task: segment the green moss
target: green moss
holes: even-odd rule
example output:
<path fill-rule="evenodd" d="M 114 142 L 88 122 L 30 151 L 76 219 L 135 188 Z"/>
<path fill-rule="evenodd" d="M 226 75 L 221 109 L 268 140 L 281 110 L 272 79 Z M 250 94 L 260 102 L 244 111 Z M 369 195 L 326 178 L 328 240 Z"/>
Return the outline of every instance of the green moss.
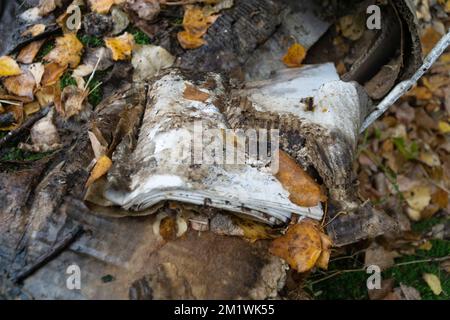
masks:
<path fill-rule="evenodd" d="M 26 161 L 31 162 L 39 160 L 51 154 L 51 152 L 37 153 L 30 152 L 24 151 L 16 147 L 13 147 L 4 155 L 0 158 L 0 161 Z"/>
<path fill-rule="evenodd" d="M 85 34 L 85 35 L 78 36 L 78 37 L 80 41 L 85 47 L 89 47 L 93 48 L 97 47 L 104 46 L 104 42 L 103 39 Z"/>
<path fill-rule="evenodd" d="M 151 43 L 151 41 L 148 35 L 146 34 L 138 28 L 133 26 L 129 26 L 126 30 L 128 32 L 132 34 L 134 38 L 135 43 L 141 45 L 146 45 Z"/>
<path fill-rule="evenodd" d="M 52 41 L 48 41 L 45 43 L 44 44 L 39 51 L 36 57 L 36 61 L 41 61 L 45 55 L 46 55 L 52 50 L 55 48 L 55 44 L 54 40 Z"/>
<path fill-rule="evenodd" d="M 70 85 L 74 85 L 75 86 L 77 85 L 76 81 L 72 76 L 70 72 L 65 72 L 61 78 L 60 80 L 60 84 L 61 90 Z"/>
<path fill-rule="evenodd" d="M 396 266 L 383 273 L 384 278 L 394 278 L 396 285 L 403 284 L 416 288 L 420 293 L 423 300 L 448 300 L 450 297 L 450 278 L 449 274 L 439 268 L 439 262 L 426 262 L 424 263 L 418 263 Z M 445 257 L 449 255 L 450 251 L 450 241 L 438 240 L 431 240 L 432 248 L 430 251 L 418 250 L 416 255 L 404 257 L 396 259 L 396 264 L 402 264 L 414 261 Z M 438 296 L 435 295 L 423 279 L 423 273 L 429 273 L 434 274 L 440 278 L 441 284 L 444 292 Z"/>
<path fill-rule="evenodd" d="M 419 148 L 417 143 L 413 141 L 409 144 L 406 144 L 405 140 L 401 137 L 393 138 L 393 142 L 397 149 L 402 155 L 405 159 L 410 160 L 414 160 L 418 158 L 419 152 Z"/>

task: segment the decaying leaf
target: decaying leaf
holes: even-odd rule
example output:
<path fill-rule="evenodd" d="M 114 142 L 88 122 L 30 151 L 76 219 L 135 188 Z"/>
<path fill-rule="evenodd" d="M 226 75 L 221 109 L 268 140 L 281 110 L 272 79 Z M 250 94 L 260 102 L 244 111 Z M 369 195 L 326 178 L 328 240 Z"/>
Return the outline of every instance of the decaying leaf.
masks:
<path fill-rule="evenodd" d="M 104 155 L 97 160 L 97 161 L 93 169 L 92 170 L 90 175 L 86 183 L 86 187 L 90 186 L 95 181 L 100 178 L 108 172 L 112 165 L 112 161 L 111 160 L 108 156 Z"/>
<path fill-rule="evenodd" d="M 68 33 L 56 39 L 55 48 L 47 54 L 44 58 L 45 61 L 58 64 L 62 67 L 65 66 L 69 66 L 73 68 L 77 67 L 80 62 L 80 58 L 83 48 L 82 44 L 74 33 Z"/>
<path fill-rule="evenodd" d="M 424 282 L 426 282 L 432 291 L 435 295 L 439 295 L 443 292 L 440 279 L 436 275 L 428 273 L 423 274 L 423 276 Z"/>
<path fill-rule="evenodd" d="M 346 15 L 339 19 L 339 28 L 343 36 L 348 39 L 355 41 L 361 38 L 366 28 L 366 24 L 365 15 L 357 14 L 355 15 Z"/>
<path fill-rule="evenodd" d="M 209 94 L 205 92 L 202 91 L 196 87 L 188 83 L 185 84 L 185 89 L 183 93 L 183 96 L 185 99 L 197 101 L 204 102 L 209 98 Z"/>
<path fill-rule="evenodd" d="M 277 231 L 270 227 L 266 225 L 257 222 L 242 218 L 238 217 L 232 217 L 232 221 L 243 231 L 243 237 L 252 242 L 259 240 L 268 239 L 274 239 L 277 235 Z"/>
<path fill-rule="evenodd" d="M 128 0 L 127 5 L 128 9 L 132 11 L 141 19 L 147 21 L 151 21 L 155 19 L 159 14 L 161 9 L 160 6 L 160 0 Z"/>
<path fill-rule="evenodd" d="M 430 52 L 440 39 L 442 36 L 442 34 L 436 30 L 433 26 L 429 26 L 425 31 L 421 37 L 421 41 L 424 55 L 426 55 Z"/>
<path fill-rule="evenodd" d="M 185 234 L 188 229 L 188 225 L 185 219 L 179 213 L 174 217 L 169 215 L 165 212 L 161 212 L 157 214 L 157 215 L 155 220 L 153 224 L 153 231 L 155 235 L 166 241 L 174 240 L 180 237 Z"/>
<path fill-rule="evenodd" d="M 18 56 L 17 57 L 17 61 L 23 63 L 27 64 L 31 64 L 38 53 L 43 44 L 44 44 L 45 40 L 40 40 L 38 41 L 34 41 L 29 44 L 23 48 L 21 50 Z"/>
<path fill-rule="evenodd" d="M 215 15 L 202 9 L 202 7 L 193 5 L 186 5 L 185 8 L 185 12 L 183 22 L 184 31 L 179 32 L 177 36 L 181 46 L 185 49 L 194 49 L 199 47 L 206 43 L 202 38 L 206 33 L 208 29 L 217 19 L 220 15 Z"/>
<path fill-rule="evenodd" d="M 330 247 L 329 238 L 323 238 L 318 226 L 314 222 L 307 220 L 303 220 L 297 224 L 290 226 L 285 235 L 274 240 L 270 248 L 271 253 L 283 259 L 294 269 L 301 273 L 311 270 L 318 262 L 324 251 L 329 251 Z M 329 256 L 327 252 L 320 260 L 320 267 L 326 267 L 325 262 Z M 322 244 L 322 238 L 325 240 Z"/>
<path fill-rule="evenodd" d="M 45 71 L 45 68 L 43 64 L 39 62 L 40 63 L 36 63 L 32 64 L 28 67 L 28 71 L 32 74 L 35 80 L 36 86 L 38 88 L 40 88 L 41 82 L 42 79 Z"/>
<path fill-rule="evenodd" d="M 13 130 L 20 126 L 23 122 L 24 119 L 23 108 L 21 104 L 17 105 L 6 105 L 1 107 L 4 109 L 4 113 L 1 114 L 5 116 L 9 119 L 3 119 L 2 123 L 0 127 L 0 131 L 8 131 Z"/>
<path fill-rule="evenodd" d="M 46 152 L 55 150 L 61 147 L 60 138 L 56 127 L 53 122 L 54 112 L 53 108 L 47 115 L 47 116 L 41 119 L 33 125 L 30 133 L 32 144 L 20 143 L 18 147 L 21 149 L 34 152 Z"/>
<path fill-rule="evenodd" d="M 5 77 L 18 75 L 22 72 L 19 66 L 15 60 L 8 56 L 3 56 L 1 57 L 0 58 L 0 77 Z"/>
<path fill-rule="evenodd" d="M 34 89 L 36 85 L 35 79 L 33 75 L 27 68 L 23 68 L 20 75 L 8 77 L 3 80 L 3 84 L 8 91 L 10 93 L 17 96 L 26 97 L 30 98 L 32 101 L 34 94 Z"/>
<path fill-rule="evenodd" d="M 326 197 L 323 193 L 320 186 L 287 154 L 281 150 L 279 152 L 279 169 L 276 175 L 276 177 L 290 194 L 290 200 L 299 206 L 310 207 L 316 206 L 321 201 L 326 201 Z"/>
<path fill-rule="evenodd" d="M 306 50 L 301 44 L 297 43 L 294 43 L 288 50 L 285 56 L 284 56 L 282 60 L 284 64 L 288 67 L 299 67 L 303 64 L 302 63 L 306 56 Z"/>
<path fill-rule="evenodd" d="M 134 37 L 127 32 L 122 35 L 117 37 L 111 38 L 106 38 L 105 41 L 106 46 L 111 50 L 113 59 L 115 61 L 121 60 L 125 60 L 130 58 L 134 47 Z"/>
<path fill-rule="evenodd" d="M 438 125 L 439 129 L 439 131 L 443 134 L 445 134 L 450 133 L 450 124 L 448 122 L 444 121 L 440 121 Z"/>
<path fill-rule="evenodd" d="M 44 69 L 44 73 L 42 77 L 41 83 L 42 87 L 51 86 L 58 82 L 61 77 L 67 68 L 67 65 L 63 66 L 62 66 L 57 63 L 50 63 L 46 64 Z"/>
<path fill-rule="evenodd" d="M 61 94 L 61 102 L 63 107 L 65 118 L 69 118 L 80 113 L 84 108 L 84 103 L 86 98 L 88 94 L 88 90 L 81 89 L 75 86 L 70 85 L 64 88 Z"/>
<path fill-rule="evenodd" d="M 175 61 L 175 57 L 171 55 L 168 51 L 163 48 L 159 46 L 149 45 L 144 45 L 140 46 L 137 46 L 133 53 L 132 62 L 134 69 L 133 77 L 134 81 L 143 81 L 148 80 L 157 75 L 158 75 L 161 70 L 171 67 Z"/>
<path fill-rule="evenodd" d="M 38 5 L 39 11 L 40 16 L 45 16 L 54 11 L 56 8 L 61 6 L 62 4 L 61 0 L 40 0 Z"/>
<path fill-rule="evenodd" d="M 372 265 L 378 266 L 383 272 L 393 266 L 395 262 L 394 259 L 400 255 L 395 252 L 387 250 L 380 245 L 375 242 L 373 242 L 370 247 L 366 249 L 365 254 L 365 266 L 368 267 Z"/>
<path fill-rule="evenodd" d="M 46 27 L 44 24 L 35 24 L 22 33 L 22 36 L 26 36 L 30 35 L 33 37 L 35 37 L 41 34 L 45 31 Z"/>

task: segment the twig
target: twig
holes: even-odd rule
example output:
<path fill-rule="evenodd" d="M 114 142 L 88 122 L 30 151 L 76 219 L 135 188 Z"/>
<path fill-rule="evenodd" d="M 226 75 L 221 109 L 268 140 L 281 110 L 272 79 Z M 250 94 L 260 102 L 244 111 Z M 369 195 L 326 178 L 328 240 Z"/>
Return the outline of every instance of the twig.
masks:
<path fill-rule="evenodd" d="M 71 231 L 48 252 L 39 257 L 31 266 L 27 267 L 21 272 L 11 279 L 15 283 L 19 283 L 34 273 L 49 262 L 58 255 L 65 249 L 73 243 L 84 231 L 81 226 L 77 226 Z"/>
<path fill-rule="evenodd" d="M 2 103 L 12 105 L 20 106 L 23 104 L 15 102 L 7 100 L 1 100 L 0 98 L 0 103 Z"/>
<path fill-rule="evenodd" d="M 16 138 L 23 134 L 25 130 L 27 130 L 33 126 L 37 121 L 41 119 L 47 115 L 51 107 L 47 106 L 46 107 L 40 110 L 29 118 L 18 128 L 9 132 L 3 137 L 0 140 L 0 149 L 6 145 L 6 144 L 11 142 Z"/>
<path fill-rule="evenodd" d="M 362 133 L 383 114 L 401 97 L 414 86 L 417 82 L 431 67 L 436 61 L 443 53 L 450 44 L 450 30 L 438 43 L 429 54 L 425 60 L 423 64 L 409 80 L 403 81 L 398 84 L 379 104 L 375 110 L 366 118 L 361 127 L 360 133 Z"/>

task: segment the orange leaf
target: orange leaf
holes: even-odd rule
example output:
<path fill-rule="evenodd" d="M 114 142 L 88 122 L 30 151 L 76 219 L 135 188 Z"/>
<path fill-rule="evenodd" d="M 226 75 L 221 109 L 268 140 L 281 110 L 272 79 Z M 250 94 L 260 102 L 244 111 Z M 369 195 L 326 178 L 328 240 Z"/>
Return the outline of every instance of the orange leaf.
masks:
<path fill-rule="evenodd" d="M 76 35 L 72 33 L 68 33 L 63 36 L 56 39 L 56 45 L 54 49 L 47 54 L 44 58 L 45 61 L 57 63 L 61 66 L 65 66 L 70 65 L 71 68 L 75 68 L 79 64 L 82 51 L 83 47 L 82 43 L 79 41 Z"/>
<path fill-rule="evenodd" d="M 177 38 L 181 46 L 185 49 L 195 49 L 200 47 L 205 44 L 206 44 L 206 41 L 202 38 L 200 37 L 196 37 L 192 35 L 186 31 L 182 31 L 177 34 Z"/>
<path fill-rule="evenodd" d="M 288 155 L 284 151 L 280 150 L 279 153 L 279 169 L 276 175 L 276 177 L 290 194 L 290 200 L 299 206 L 310 207 L 316 206 L 321 201 L 325 201 L 327 197 L 323 194 L 319 185 Z"/>
<path fill-rule="evenodd" d="M 282 60 L 284 64 L 288 67 L 299 67 L 303 64 L 302 63 L 306 56 L 306 50 L 301 44 L 297 43 L 295 43 L 289 48 L 287 53 L 283 58 Z"/>
<path fill-rule="evenodd" d="M 110 158 L 106 155 L 102 155 L 98 160 L 95 165 L 91 172 L 90 176 L 86 183 L 86 186 L 89 186 L 98 179 L 105 175 L 111 167 L 112 166 L 112 162 Z"/>
<path fill-rule="evenodd" d="M 297 224 L 290 226 L 285 235 L 274 240 L 271 245 L 270 250 L 271 254 L 278 256 L 284 260 L 294 269 L 301 273 L 311 270 L 316 264 L 322 253 L 322 241 L 320 232 L 314 224 L 308 220 L 304 220 Z"/>
<path fill-rule="evenodd" d="M 106 46 L 112 51 L 114 61 L 125 60 L 131 57 L 132 52 L 134 45 L 134 37 L 127 32 L 122 35 L 117 37 L 111 38 L 106 38 L 105 41 Z"/>

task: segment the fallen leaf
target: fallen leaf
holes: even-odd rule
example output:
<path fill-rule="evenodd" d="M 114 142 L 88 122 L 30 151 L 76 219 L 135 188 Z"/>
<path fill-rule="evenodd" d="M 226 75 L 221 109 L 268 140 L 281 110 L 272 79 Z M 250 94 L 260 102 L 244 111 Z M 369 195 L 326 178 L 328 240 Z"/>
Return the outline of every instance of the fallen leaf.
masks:
<path fill-rule="evenodd" d="M 198 37 L 194 36 L 186 31 L 182 31 L 177 34 L 177 38 L 181 46 L 185 49 L 195 49 L 200 47 L 207 43 L 206 42 L 202 37 Z"/>
<path fill-rule="evenodd" d="M 432 196 L 432 203 L 436 204 L 441 209 L 446 209 L 449 203 L 449 195 L 445 190 L 438 188 L 438 189 Z"/>
<path fill-rule="evenodd" d="M 111 38 L 106 38 L 105 41 L 106 46 L 111 50 L 113 59 L 114 61 L 130 59 L 134 45 L 134 37 L 127 32 L 122 35 L 117 37 Z"/>
<path fill-rule="evenodd" d="M 440 158 L 439 158 L 438 154 L 435 153 L 431 151 L 422 151 L 419 155 L 419 160 L 429 166 L 432 167 L 440 166 L 441 164 Z"/>
<path fill-rule="evenodd" d="M 82 44 L 74 33 L 69 33 L 57 38 L 56 39 L 55 48 L 48 53 L 43 59 L 48 62 L 56 63 L 60 65 L 61 67 L 65 66 L 69 66 L 73 68 L 77 67 L 80 62 L 80 59 L 83 48 Z"/>
<path fill-rule="evenodd" d="M 430 288 L 435 295 L 439 295 L 443 292 L 440 279 L 435 275 L 434 274 L 426 273 L 424 275 L 423 273 L 423 278 Z"/>
<path fill-rule="evenodd" d="M 381 288 L 379 289 L 369 289 L 368 291 L 368 295 L 370 300 L 381 300 L 385 298 L 392 290 L 394 286 L 395 282 L 394 279 L 383 279 L 381 282 Z"/>
<path fill-rule="evenodd" d="M 39 9 L 40 16 L 45 16 L 54 11 L 56 8 L 61 6 L 62 5 L 61 0 L 40 0 L 38 7 Z"/>
<path fill-rule="evenodd" d="M 23 97 L 27 97 L 32 100 L 34 96 L 34 89 L 36 85 L 35 79 L 32 73 L 28 69 L 24 67 L 20 75 L 8 77 L 3 80 L 3 84 L 9 93 L 19 96 Z"/>
<path fill-rule="evenodd" d="M 62 66 L 57 63 L 49 63 L 45 65 L 44 69 L 44 73 L 42 77 L 41 83 L 42 87 L 51 86 L 58 82 L 61 77 L 67 68 L 67 65 L 63 66 Z"/>
<path fill-rule="evenodd" d="M 183 23 L 184 31 L 179 32 L 177 35 L 180 45 L 185 49 L 194 49 L 199 47 L 206 43 L 204 39 L 202 38 L 206 33 L 208 29 L 217 19 L 220 15 L 215 15 L 203 10 L 202 7 L 193 5 L 186 5 L 183 19 Z"/>
<path fill-rule="evenodd" d="M 366 28 L 366 21 L 364 15 L 357 14 L 355 15 L 348 15 L 344 16 L 339 19 L 339 28 L 343 36 L 348 39 L 355 41 L 361 38 Z"/>
<path fill-rule="evenodd" d="M 321 253 L 316 263 L 316 266 L 324 270 L 327 270 L 331 254 L 332 242 L 330 237 L 324 233 L 320 232 L 321 239 L 322 249 Z"/>
<path fill-rule="evenodd" d="M 373 242 L 370 247 L 366 249 L 365 254 L 365 267 L 368 267 L 372 265 L 377 266 L 383 271 L 388 269 L 393 266 L 395 262 L 394 259 L 399 256 L 398 253 L 386 250 L 380 245 L 375 242 Z"/>
<path fill-rule="evenodd" d="M 4 56 L 0 57 L 0 77 L 4 77 L 20 75 L 22 71 L 21 70 L 19 66 L 15 60 L 8 56 Z"/>
<path fill-rule="evenodd" d="M 419 212 L 421 212 L 426 207 L 430 204 L 431 198 L 431 189 L 430 187 L 426 185 L 421 185 L 423 186 L 419 186 L 415 187 L 408 192 L 407 191 L 404 195 L 409 207 Z"/>
<path fill-rule="evenodd" d="M 183 97 L 188 100 L 192 100 L 196 101 L 205 102 L 210 97 L 209 94 L 200 90 L 196 87 L 188 83 L 185 84 L 185 89 L 183 93 Z"/>
<path fill-rule="evenodd" d="M 319 204 L 320 201 L 326 201 L 326 197 L 323 193 L 320 186 L 286 153 L 280 149 L 279 154 L 279 169 L 275 176 L 290 194 L 289 199 L 294 203 L 300 206 L 309 207 L 313 207 Z"/>
<path fill-rule="evenodd" d="M 301 44 L 297 43 L 294 43 L 288 50 L 285 56 L 284 56 L 282 60 L 284 64 L 288 67 L 299 67 L 303 64 L 302 63 L 306 56 L 306 50 Z"/>
<path fill-rule="evenodd" d="M 232 217 L 233 222 L 240 228 L 242 229 L 244 238 L 245 238 L 251 242 L 254 242 L 258 240 L 269 239 L 274 239 L 276 232 L 274 232 L 274 229 L 266 225 L 250 220 L 237 217 Z"/>
<path fill-rule="evenodd" d="M 425 31 L 421 37 L 421 41 L 424 55 L 428 55 L 441 38 L 442 34 L 436 30 L 433 26 L 429 26 Z"/>
<path fill-rule="evenodd" d="M 41 40 L 39 41 L 34 41 L 22 48 L 18 56 L 17 57 L 17 61 L 26 64 L 31 64 L 41 48 L 45 41 L 46 40 Z"/>
<path fill-rule="evenodd" d="M 28 116 L 32 114 L 35 113 L 40 110 L 40 105 L 38 101 L 33 101 L 35 102 L 28 103 L 23 106 L 24 111 L 27 117 Z"/>
<path fill-rule="evenodd" d="M 127 8 L 132 11 L 141 19 L 147 21 L 153 21 L 159 14 L 161 9 L 160 6 L 160 0 L 128 0 L 127 3 Z"/>
<path fill-rule="evenodd" d="M 13 130 L 20 126 L 23 122 L 24 118 L 23 109 L 22 105 L 7 105 L 3 107 L 5 109 L 5 113 L 8 114 L 11 118 L 8 124 L 5 126 L 0 127 L 0 131 L 8 131 Z"/>
<path fill-rule="evenodd" d="M 39 62 L 40 63 L 35 63 L 30 65 L 28 69 L 29 71 L 33 76 L 35 80 L 37 89 L 38 88 L 40 88 L 41 82 L 42 79 L 45 71 L 45 68 L 43 64 Z"/>
<path fill-rule="evenodd" d="M 91 10 L 98 13 L 103 14 L 109 13 L 110 10 L 113 5 L 117 5 L 125 2 L 125 0 L 89 0 Z"/>
<path fill-rule="evenodd" d="M 61 100 L 64 112 L 65 118 L 69 118 L 80 113 L 85 107 L 84 103 L 87 96 L 88 95 L 86 90 L 77 87 L 72 85 L 69 85 L 62 90 L 61 96 Z"/>
<path fill-rule="evenodd" d="M 448 122 L 444 121 L 439 121 L 438 127 L 440 132 L 443 134 L 445 134 L 450 133 L 450 124 Z"/>
<path fill-rule="evenodd" d="M 112 165 L 112 161 L 111 160 L 108 156 L 104 155 L 97 160 L 97 161 L 93 169 L 92 170 L 90 175 L 86 183 L 86 187 L 90 186 L 91 184 L 104 175 L 108 172 Z"/>
<path fill-rule="evenodd" d="M 32 35 L 30 36 L 35 37 L 41 34 L 45 31 L 46 27 L 44 24 L 35 24 L 22 33 L 22 36 Z"/>
<path fill-rule="evenodd" d="M 52 109 L 46 116 L 35 123 L 31 129 L 30 133 L 32 144 L 20 143 L 18 147 L 23 150 L 35 152 L 43 152 L 52 151 L 57 149 L 61 147 L 60 138 L 56 127 L 53 121 L 54 115 L 54 109 Z"/>
<path fill-rule="evenodd" d="M 285 235 L 274 240 L 271 245 L 270 249 L 270 253 L 283 259 L 294 269 L 301 273 L 311 270 L 316 264 L 323 251 L 321 233 L 317 226 L 312 222 L 308 220 L 303 220 L 297 224 L 290 226 Z"/>
<path fill-rule="evenodd" d="M 413 300 L 417 301 L 418 300 L 422 300 L 421 297 L 420 292 L 416 289 L 413 287 L 407 286 L 401 283 L 400 286 L 401 292 L 402 290 L 402 295 L 404 296 L 405 300 Z"/>
<path fill-rule="evenodd" d="M 171 67 L 175 61 L 175 57 L 171 55 L 168 51 L 163 48 L 159 46 L 149 45 L 143 45 L 141 46 L 137 46 L 134 52 L 133 51 L 132 63 L 134 70 L 133 77 L 134 81 L 143 81 L 148 80 L 157 75 L 158 75 L 161 70 Z"/>

